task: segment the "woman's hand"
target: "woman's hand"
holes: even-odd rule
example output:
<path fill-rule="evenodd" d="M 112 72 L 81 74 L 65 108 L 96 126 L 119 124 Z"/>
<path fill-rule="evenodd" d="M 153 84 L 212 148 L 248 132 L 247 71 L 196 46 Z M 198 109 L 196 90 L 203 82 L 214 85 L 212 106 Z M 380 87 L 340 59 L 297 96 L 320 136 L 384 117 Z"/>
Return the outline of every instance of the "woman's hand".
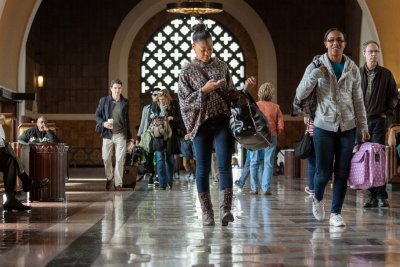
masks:
<path fill-rule="evenodd" d="M 150 114 L 150 119 L 154 120 L 153 119 L 155 118 L 155 115 L 154 114 Z"/>
<path fill-rule="evenodd" d="M 201 91 L 205 93 L 207 93 L 215 90 L 220 87 L 222 87 L 226 85 L 226 81 L 225 79 L 217 80 L 211 79 L 202 87 Z"/>
<path fill-rule="evenodd" d="M 370 136 L 368 132 L 369 131 L 363 131 L 362 134 L 362 140 L 363 142 L 367 142 L 370 138 Z"/>
<path fill-rule="evenodd" d="M 322 72 L 324 76 L 328 76 L 329 73 L 327 67 L 325 65 L 321 64 L 319 67 L 319 71 L 320 69 L 321 71 Z"/>
<path fill-rule="evenodd" d="M 167 117 L 168 121 L 172 121 L 173 120 L 173 116 L 169 116 Z"/>
<path fill-rule="evenodd" d="M 253 88 L 256 84 L 256 82 L 257 82 L 255 77 L 253 76 L 249 77 L 245 82 L 244 87 L 245 90 L 249 90 Z"/>

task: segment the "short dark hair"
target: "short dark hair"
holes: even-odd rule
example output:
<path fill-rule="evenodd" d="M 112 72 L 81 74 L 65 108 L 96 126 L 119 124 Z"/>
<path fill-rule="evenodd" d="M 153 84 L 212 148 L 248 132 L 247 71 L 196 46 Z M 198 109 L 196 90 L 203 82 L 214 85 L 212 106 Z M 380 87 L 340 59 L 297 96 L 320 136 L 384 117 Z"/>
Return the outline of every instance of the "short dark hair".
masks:
<path fill-rule="evenodd" d="M 345 32 L 339 28 L 335 27 L 333 28 L 331 28 L 327 30 L 324 36 L 324 42 L 328 41 L 327 40 L 327 38 L 329 34 L 330 33 L 334 31 L 338 31 L 338 32 L 342 33 L 343 37 L 344 37 L 344 41 L 348 40 L 347 39 Z"/>
<path fill-rule="evenodd" d="M 212 36 L 210 32 L 206 29 L 206 25 L 202 23 L 197 23 L 199 24 L 195 24 L 192 28 L 193 33 L 192 38 L 193 43 L 199 40 L 203 40 L 212 39 Z"/>
<path fill-rule="evenodd" d="M 110 86 L 111 88 L 114 84 L 118 84 L 122 86 L 123 85 L 122 81 L 118 79 L 115 79 L 110 82 Z"/>
<path fill-rule="evenodd" d="M 161 91 L 161 88 L 157 87 L 155 87 L 151 89 L 150 91 L 151 95 L 152 93 Z"/>

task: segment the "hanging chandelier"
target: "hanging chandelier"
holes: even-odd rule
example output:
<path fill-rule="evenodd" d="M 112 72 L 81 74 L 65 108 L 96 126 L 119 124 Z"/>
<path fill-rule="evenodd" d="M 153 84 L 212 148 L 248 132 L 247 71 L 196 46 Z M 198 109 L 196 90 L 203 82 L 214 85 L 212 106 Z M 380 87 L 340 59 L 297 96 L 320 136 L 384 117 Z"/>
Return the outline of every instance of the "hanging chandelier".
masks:
<path fill-rule="evenodd" d="M 180 2 L 172 3 L 168 3 L 166 7 L 166 11 L 172 13 L 189 14 L 193 15 L 208 14 L 215 13 L 219 13 L 223 11 L 223 5 L 220 3 L 211 2 L 199 1 L 178 1 Z"/>

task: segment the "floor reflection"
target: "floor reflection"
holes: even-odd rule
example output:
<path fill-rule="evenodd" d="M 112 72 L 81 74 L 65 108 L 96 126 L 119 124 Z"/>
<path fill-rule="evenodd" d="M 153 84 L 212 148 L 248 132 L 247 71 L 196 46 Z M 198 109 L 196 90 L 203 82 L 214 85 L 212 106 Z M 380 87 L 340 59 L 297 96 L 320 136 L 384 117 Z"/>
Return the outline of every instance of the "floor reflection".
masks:
<path fill-rule="evenodd" d="M 67 185 L 67 200 L 61 203 L 47 202 L 32 202 L 33 210 L 29 213 L 0 212 L 0 266 L 191 266 L 379 266 L 397 266 L 400 261 L 400 232 L 399 221 L 400 192 L 389 190 L 391 208 L 364 210 L 362 206 L 367 192 L 349 190 L 342 214 L 348 226 L 344 228 L 329 227 L 328 221 L 318 222 L 313 219 L 310 199 L 302 192 L 307 180 L 274 177 L 272 196 L 250 195 L 247 184 L 243 190 L 234 189 L 233 211 L 236 221 L 227 227 L 220 227 L 217 185 L 213 184 L 211 192 L 216 222 L 216 227 L 202 227 L 200 206 L 194 184 L 183 180 L 174 180 L 174 189 L 163 191 L 148 186 L 146 180 L 139 182 L 135 191 L 104 192 L 104 181 L 100 178 L 89 181 L 81 180 Z M 325 196 L 330 200 L 331 192 L 328 188 Z M 326 210 L 330 210 L 330 201 L 327 201 Z"/>

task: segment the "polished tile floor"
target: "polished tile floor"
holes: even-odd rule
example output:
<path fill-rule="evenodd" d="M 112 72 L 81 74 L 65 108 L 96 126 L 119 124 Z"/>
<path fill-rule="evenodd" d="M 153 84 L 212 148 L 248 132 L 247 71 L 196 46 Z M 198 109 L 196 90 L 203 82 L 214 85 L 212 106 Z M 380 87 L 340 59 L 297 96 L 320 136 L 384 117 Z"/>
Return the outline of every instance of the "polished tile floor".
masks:
<path fill-rule="evenodd" d="M 389 192 L 391 208 L 364 210 L 362 204 L 366 197 L 365 192 L 349 190 L 342 214 L 348 226 L 342 229 L 330 228 L 327 221 L 318 222 L 313 219 L 310 199 L 304 192 L 305 180 L 274 177 L 272 196 L 250 195 L 247 187 L 240 191 L 234 186 L 233 212 L 236 220 L 227 227 L 221 227 L 217 210 L 217 185 L 211 186 L 217 223 L 215 227 L 203 228 L 201 224 L 201 211 L 196 192 L 195 184 L 181 180 L 175 180 L 173 190 L 160 191 L 148 186 L 145 180 L 139 181 L 134 191 L 108 192 L 103 191 L 105 182 L 101 169 L 71 169 L 72 178 L 67 184 L 67 200 L 63 202 L 32 202 L 33 210 L 29 213 L 18 213 L 2 212 L 0 216 L 0 266 L 161 266 L 353 266 L 400 266 L 400 192 Z M 326 211 L 330 210 L 331 189 L 327 188 L 327 198 Z"/>

